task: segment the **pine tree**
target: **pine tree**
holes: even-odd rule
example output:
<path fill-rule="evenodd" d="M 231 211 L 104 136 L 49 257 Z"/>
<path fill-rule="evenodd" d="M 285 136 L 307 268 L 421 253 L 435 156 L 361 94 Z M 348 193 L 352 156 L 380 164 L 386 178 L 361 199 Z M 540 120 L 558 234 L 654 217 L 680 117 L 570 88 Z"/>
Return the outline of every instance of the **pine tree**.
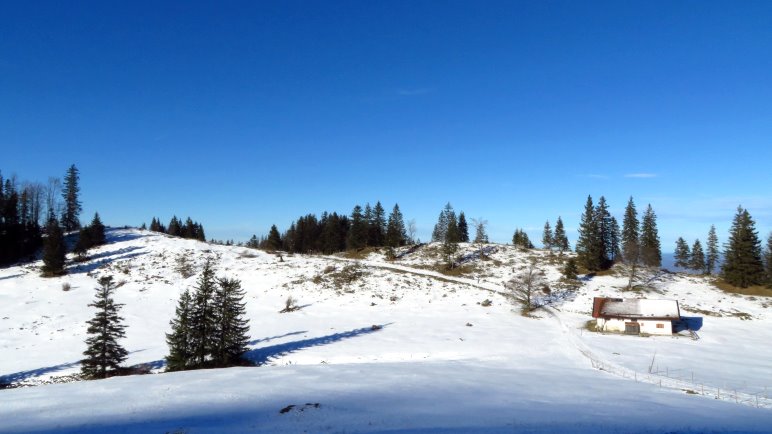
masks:
<path fill-rule="evenodd" d="M 182 225 L 180 220 L 175 215 L 171 219 L 166 232 L 168 235 L 175 236 L 182 236 Z"/>
<path fill-rule="evenodd" d="M 637 212 L 631 196 L 625 210 L 623 221 L 621 240 L 622 259 L 630 265 L 634 265 L 639 261 L 640 255 L 639 228 L 639 222 L 637 216 Z"/>
<path fill-rule="evenodd" d="M 686 241 L 681 237 L 679 237 L 676 242 L 676 245 L 674 253 L 674 258 L 675 260 L 674 265 L 679 268 L 689 268 L 690 262 L 690 255 L 691 255 L 689 247 Z"/>
<path fill-rule="evenodd" d="M 641 259 L 643 265 L 650 267 L 661 267 L 661 250 L 656 221 L 656 216 L 650 204 L 647 208 L 642 219 L 640 237 Z"/>
<path fill-rule="evenodd" d="M 613 263 L 617 262 L 621 256 L 621 249 L 620 245 L 621 241 L 621 233 L 620 228 L 618 222 L 615 217 L 612 216 L 610 220 L 610 228 L 611 228 L 609 237 L 608 254 L 609 260 Z"/>
<path fill-rule="evenodd" d="M 452 243 L 456 243 L 461 241 L 461 235 L 456 216 L 451 204 L 448 202 L 440 214 L 438 221 L 434 228 L 432 235 L 432 241 L 438 241 L 445 242 L 449 236 Z"/>
<path fill-rule="evenodd" d="M 719 257 L 719 248 L 718 239 L 716 233 L 715 226 L 712 224 L 708 234 L 707 241 L 706 264 L 706 273 L 710 275 L 715 270 L 718 263 Z"/>
<path fill-rule="evenodd" d="M 46 229 L 47 236 L 44 241 L 43 260 L 43 275 L 48 277 L 61 275 L 65 273 L 64 267 L 66 254 L 64 236 L 58 221 L 52 210 L 49 214 L 49 217 Z"/>
<path fill-rule="evenodd" d="M 765 256 L 765 279 L 767 287 L 772 288 L 772 232 L 768 235 Z"/>
<path fill-rule="evenodd" d="M 755 223 L 747 210 L 739 206 L 730 231 L 729 240 L 725 246 L 724 261 L 722 268 L 722 276 L 726 282 L 732 285 L 744 288 L 749 286 L 761 284 L 763 280 L 764 269 L 761 257 L 761 243 L 755 228 Z"/>
<path fill-rule="evenodd" d="M 87 357 L 81 361 L 81 371 L 85 378 L 106 378 L 118 369 L 120 365 L 126 358 L 128 353 L 116 340 L 125 337 L 125 326 L 120 323 L 124 319 L 118 315 L 118 311 L 122 304 L 116 304 L 112 297 L 115 288 L 111 276 L 104 276 L 99 281 L 95 301 L 87 306 L 97 308 L 95 316 L 87 322 L 88 326 L 87 333 L 90 337 L 86 339 L 87 349 L 83 354 Z"/>
<path fill-rule="evenodd" d="M 172 332 L 166 334 L 166 339 L 170 354 L 166 356 L 166 371 L 178 371 L 188 369 L 193 367 L 193 357 L 194 351 L 191 326 L 193 303 L 190 293 L 187 289 L 181 294 L 175 313 L 175 318 L 170 321 Z"/>
<path fill-rule="evenodd" d="M 366 228 L 366 235 L 365 244 L 368 246 L 372 246 L 375 244 L 371 244 L 371 240 L 370 238 L 374 231 L 373 213 L 372 208 L 368 202 L 364 209 L 363 217 L 365 222 Z"/>
<path fill-rule="evenodd" d="M 701 272 L 705 272 L 705 255 L 701 243 L 698 238 L 694 243 L 691 249 L 691 256 L 689 261 L 688 268 L 695 271 Z"/>
<path fill-rule="evenodd" d="M 351 225 L 347 240 L 347 249 L 359 249 L 365 247 L 367 240 L 368 226 L 363 214 L 361 206 L 356 205 L 352 211 L 351 218 Z"/>
<path fill-rule="evenodd" d="M 549 221 L 546 221 L 544 226 L 542 238 L 542 242 L 544 249 L 551 249 L 555 245 L 555 241 Z"/>
<path fill-rule="evenodd" d="M 595 239 L 594 241 L 597 245 L 594 250 L 597 255 L 597 262 L 602 270 L 611 267 L 613 257 L 612 255 L 614 250 L 612 234 L 613 230 L 613 217 L 611 216 L 604 196 L 601 196 L 595 209 L 594 214 L 593 221 L 595 225 Z"/>
<path fill-rule="evenodd" d="M 385 234 L 387 230 L 387 226 L 384 208 L 379 201 L 378 201 L 372 211 L 372 217 L 369 230 L 369 238 L 368 245 L 380 247 L 384 245 L 385 241 Z"/>
<path fill-rule="evenodd" d="M 438 221 L 435 225 L 432 234 L 432 238 L 431 238 L 433 242 L 444 242 L 446 235 L 448 222 L 447 221 L 447 216 L 443 210 L 438 217 Z"/>
<path fill-rule="evenodd" d="M 216 289 L 216 283 L 214 275 L 214 265 L 211 260 L 207 260 L 201 274 L 198 279 L 192 299 L 191 320 L 190 318 L 191 341 L 193 352 L 192 362 L 194 367 L 203 367 L 208 364 L 215 347 L 215 332 L 218 320 L 216 307 L 213 302 Z"/>
<path fill-rule="evenodd" d="M 386 245 L 390 247 L 395 248 L 406 244 L 407 238 L 403 217 L 398 205 L 396 203 L 390 215 L 389 214 L 386 233 Z"/>
<path fill-rule="evenodd" d="M 563 222 L 560 216 L 557 219 L 553 236 L 555 245 L 559 250 L 561 254 L 565 251 L 569 251 L 570 247 L 565 231 Z"/>
<path fill-rule="evenodd" d="M 575 258 L 571 257 L 566 261 L 565 265 L 562 270 L 562 272 L 565 278 L 571 280 L 576 280 L 578 277 L 578 269 Z"/>
<path fill-rule="evenodd" d="M 91 222 L 89 226 L 90 230 L 90 235 L 92 243 L 92 246 L 104 245 L 106 242 L 105 227 L 101 221 L 98 213 L 95 213 L 94 217 Z"/>
<path fill-rule="evenodd" d="M 513 237 L 512 241 L 514 246 L 523 249 L 530 249 L 534 248 L 533 244 L 531 243 L 527 234 L 522 230 L 516 227 Z"/>
<path fill-rule="evenodd" d="M 231 366 L 239 363 L 247 349 L 249 338 L 247 334 L 249 330 L 248 320 L 244 318 L 246 314 L 244 299 L 245 295 L 239 280 L 222 278 L 217 280 L 218 285 L 213 302 L 216 310 L 218 323 L 214 334 L 215 345 L 212 359 L 217 367 Z"/>
<path fill-rule="evenodd" d="M 593 271 L 600 270 L 602 265 L 600 259 L 601 255 L 599 239 L 601 238 L 595 218 L 596 212 L 591 196 L 588 196 L 583 214 L 580 219 L 580 223 L 578 231 L 579 234 L 576 245 L 576 251 L 579 263 L 588 270 Z"/>
<path fill-rule="evenodd" d="M 448 214 L 448 223 L 446 235 L 446 241 L 452 243 L 456 243 L 460 242 L 460 233 L 456 216 L 454 211 L 450 210 Z"/>
<path fill-rule="evenodd" d="M 80 229 L 79 215 L 82 210 L 81 203 L 79 200 L 79 194 L 80 190 L 79 183 L 79 172 L 74 163 L 68 170 L 64 182 L 64 188 L 62 192 L 62 196 L 65 202 L 62 218 L 62 224 L 64 231 L 68 232 Z"/>
<path fill-rule="evenodd" d="M 459 242 L 469 242 L 470 239 L 468 225 L 468 224 L 463 211 L 459 214 L 458 220 Z"/>
<path fill-rule="evenodd" d="M 282 242 L 281 237 L 277 228 L 276 225 L 272 225 L 269 231 L 267 242 L 270 250 L 278 250 L 282 247 Z"/>

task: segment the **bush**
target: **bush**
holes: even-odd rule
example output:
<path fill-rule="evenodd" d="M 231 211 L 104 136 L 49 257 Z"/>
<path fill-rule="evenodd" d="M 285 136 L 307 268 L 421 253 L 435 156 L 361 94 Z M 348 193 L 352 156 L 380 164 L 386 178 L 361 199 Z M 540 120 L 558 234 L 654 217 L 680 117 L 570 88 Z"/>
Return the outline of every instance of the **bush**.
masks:
<path fill-rule="evenodd" d="M 66 292 L 71 290 L 71 284 L 67 282 L 63 282 L 62 285 L 62 290 Z"/>

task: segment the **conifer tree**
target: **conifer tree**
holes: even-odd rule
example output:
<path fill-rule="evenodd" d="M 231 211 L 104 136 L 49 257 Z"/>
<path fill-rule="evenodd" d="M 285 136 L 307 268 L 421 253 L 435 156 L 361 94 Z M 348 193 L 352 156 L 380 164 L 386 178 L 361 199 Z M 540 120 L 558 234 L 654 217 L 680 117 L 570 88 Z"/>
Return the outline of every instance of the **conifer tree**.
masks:
<path fill-rule="evenodd" d="M 718 263 L 719 257 L 719 248 L 718 239 L 716 233 L 715 226 L 712 224 L 708 234 L 707 240 L 706 265 L 706 273 L 710 275 L 715 270 Z"/>
<path fill-rule="evenodd" d="M 576 245 L 576 251 L 578 260 L 581 265 L 588 270 L 593 271 L 598 271 L 601 267 L 600 257 L 602 253 L 600 250 L 601 243 L 597 241 L 602 239 L 598 229 L 598 225 L 595 221 L 596 211 L 591 196 L 588 196 L 583 214 L 581 216 L 578 231 L 579 234 Z"/>
<path fill-rule="evenodd" d="M 101 220 L 97 211 L 89 226 L 90 235 L 92 246 L 104 245 L 106 242 L 105 227 L 101 221 Z"/>
<path fill-rule="evenodd" d="M 446 237 L 448 221 L 447 223 L 447 216 L 443 210 L 438 217 L 438 221 L 435 225 L 432 234 L 432 242 L 444 242 Z"/>
<path fill-rule="evenodd" d="M 463 211 L 461 211 L 458 218 L 458 222 L 459 240 L 461 242 L 469 242 L 470 239 L 468 225 L 465 215 Z"/>
<path fill-rule="evenodd" d="M 384 245 L 385 241 L 385 234 L 387 230 L 385 211 L 379 200 L 372 211 L 372 217 L 369 234 L 369 245 L 379 247 Z"/>
<path fill-rule="evenodd" d="M 601 269 L 609 268 L 613 259 L 612 255 L 614 250 L 612 235 L 613 229 L 613 217 L 611 216 L 604 196 L 601 196 L 596 207 L 595 206 L 593 221 L 595 225 L 595 239 L 594 241 L 597 245 L 594 250 L 597 256 L 596 260 Z"/>
<path fill-rule="evenodd" d="M 562 270 L 562 272 L 565 278 L 571 280 L 576 280 L 578 277 L 578 269 L 576 261 L 572 256 L 566 262 Z"/>
<path fill-rule="evenodd" d="M 372 208 L 368 201 L 364 209 L 363 217 L 365 222 L 366 228 L 366 233 L 365 244 L 369 246 L 375 246 L 369 242 L 371 242 L 370 236 L 374 233 L 374 228 L 373 213 Z"/>
<path fill-rule="evenodd" d="M 620 228 L 618 222 L 615 217 L 612 216 L 610 220 L 610 230 L 608 252 L 608 256 L 609 260 L 613 263 L 618 261 L 621 257 L 621 233 Z"/>
<path fill-rule="evenodd" d="M 639 260 L 640 253 L 639 232 L 639 222 L 637 216 L 637 212 L 631 196 L 625 210 L 623 221 L 621 240 L 622 259 L 630 265 L 636 264 Z"/>
<path fill-rule="evenodd" d="M 363 214 L 361 206 L 356 205 L 353 210 L 351 216 L 351 225 L 347 240 L 347 249 L 357 249 L 365 247 L 367 240 L 368 226 Z"/>
<path fill-rule="evenodd" d="M 701 272 L 705 272 L 705 257 L 703 249 L 701 243 L 699 239 L 696 239 L 691 249 L 691 254 L 688 268 L 695 271 Z"/>
<path fill-rule="evenodd" d="M 725 247 L 724 258 L 722 269 L 722 276 L 726 282 L 732 285 L 744 288 L 762 283 L 764 273 L 764 269 L 761 257 L 761 243 L 755 228 L 755 223 L 747 210 L 739 206 L 731 228 L 728 242 Z"/>
<path fill-rule="evenodd" d="M 446 235 L 446 241 L 452 243 L 456 243 L 460 242 L 460 233 L 455 213 L 451 210 L 448 215 L 448 223 Z"/>
<path fill-rule="evenodd" d="M 676 246 L 674 252 L 674 265 L 679 268 L 689 268 L 690 262 L 690 255 L 691 255 L 689 247 L 686 241 L 681 237 L 679 237 L 676 242 Z"/>
<path fill-rule="evenodd" d="M 563 222 L 560 216 L 559 216 L 556 221 L 554 233 L 554 241 L 555 245 L 559 250 L 561 254 L 565 251 L 569 251 L 570 247 L 565 231 Z"/>
<path fill-rule="evenodd" d="M 456 215 L 450 203 L 448 202 L 441 213 L 437 223 L 434 228 L 432 236 L 432 241 L 446 241 L 449 236 L 452 243 L 460 242 L 461 236 Z"/>
<path fill-rule="evenodd" d="M 191 321 L 193 306 L 193 302 L 189 290 L 186 289 L 181 295 L 175 311 L 175 317 L 170 322 L 172 332 L 166 334 L 166 339 L 170 354 L 166 356 L 166 371 L 178 371 L 188 369 L 193 367 L 193 356 L 194 352 Z"/>
<path fill-rule="evenodd" d="M 175 236 L 182 236 L 182 225 L 179 219 L 174 215 L 170 221 L 166 232 L 168 235 Z"/>
<path fill-rule="evenodd" d="M 213 302 L 216 289 L 216 283 L 214 273 L 214 265 L 211 260 L 207 260 L 197 282 L 192 298 L 192 305 L 190 322 L 191 340 L 193 351 L 193 365 L 197 367 L 203 367 L 207 365 L 216 345 L 215 338 L 215 332 L 218 320 L 216 307 Z"/>
<path fill-rule="evenodd" d="M 64 188 L 62 192 L 62 196 L 65 202 L 62 218 L 62 224 L 64 231 L 68 232 L 80 229 L 79 215 L 82 210 L 81 203 L 79 200 L 79 194 L 80 190 L 79 183 L 79 172 L 74 163 L 68 170 L 64 180 Z"/>
<path fill-rule="evenodd" d="M 641 259 L 643 265 L 650 267 L 661 267 L 661 250 L 656 221 L 656 216 L 650 204 L 647 208 L 642 219 L 640 237 Z"/>
<path fill-rule="evenodd" d="M 52 210 L 51 210 L 46 228 L 47 237 L 45 237 L 43 255 L 43 275 L 48 277 L 61 275 L 65 273 L 64 269 L 66 252 L 65 242 L 62 230 L 57 219 Z"/>
<path fill-rule="evenodd" d="M 765 279 L 767 287 L 772 288 L 772 232 L 768 235 L 765 254 Z"/>
<path fill-rule="evenodd" d="M 531 243 L 527 234 L 522 229 L 516 228 L 513 237 L 512 241 L 514 246 L 523 249 L 530 249 L 534 248 L 533 244 Z"/>
<path fill-rule="evenodd" d="M 545 223 L 543 231 L 542 240 L 543 248 L 551 250 L 555 242 L 551 227 L 548 219 Z"/>
<path fill-rule="evenodd" d="M 217 326 L 215 330 L 215 345 L 212 359 L 217 367 L 231 366 L 239 363 L 247 350 L 249 323 L 245 317 L 246 313 L 244 300 L 245 294 L 241 286 L 241 281 L 234 279 L 222 278 L 217 280 L 218 287 L 214 295 L 213 303 L 217 312 Z"/>
<path fill-rule="evenodd" d="M 407 236 L 402 214 L 397 203 L 395 205 L 388 219 L 386 235 L 386 245 L 390 247 L 395 248 L 406 244 L 407 240 Z"/>
<path fill-rule="evenodd" d="M 282 242 L 281 237 L 277 228 L 276 225 L 272 225 L 269 231 L 267 242 L 270 250 L 278 250 L 282 247 Z"/>
<path fill-rule="evenodd" d="M 124 319 L 118 315 L 118 311 L 122 304 L 115 303 L 112 296 L 115 288 L 112 282 L 112 276 L 106 276 L 99 279 L 100 287 L 96 289 L 96 299 L 88 306 L 97 308 L 95 316 L 87 322 L 88 326 L 87 333 L 91 336 L 86 339 L 87 349 L 83 354 L 87 357 L 81 361 L 81 371 L 85 378 L 106 378 L 118 369 L 120 365 L 126 358 L 128 353 L 116 340 L 125 337 L 125 326 L 120 322 Z"/>

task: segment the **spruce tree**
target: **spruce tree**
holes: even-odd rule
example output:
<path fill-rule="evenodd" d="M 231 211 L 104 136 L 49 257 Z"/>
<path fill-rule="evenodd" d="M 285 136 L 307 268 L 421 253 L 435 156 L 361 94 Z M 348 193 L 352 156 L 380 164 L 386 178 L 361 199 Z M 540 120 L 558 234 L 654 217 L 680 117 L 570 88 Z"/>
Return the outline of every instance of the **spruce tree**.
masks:
<path fill-rule="evenodd" d="M 656 215 L 649 204 L 642 218 L 640 237 L 641 259 L 643 265 L 650 267 L 661 267 L 661 248 L 656 221 Z"/>
<path fill-rule="evenodd" d="M 560 216 L 559 216 L 556 221 L 554 233 L 554 241 L 555 245 L 559 250 L 561 254 L 565 251 L 569 251 L 570 247 L 565 231 L 564 225 Z"/>
<path fill-rule="evenodd" d="M 761 243 L 755 228 L 755 223 L 747 210 L 739 206 L 731 228 L 728 242 L 725 246 L 724 261 L 722 268 L 722 276 L 726 282 L 732 285 L 744 288 L 749 286 L 761 284 L 764 278 L 764 269 L 761 257 Z"/>
<path fill-rule="evenodd" d="M 676 242 L 676 246 L 674 252 L 674 265 L 679 268 L 689 268 L 690 262 L 690 250 L 688 245 L 686 241 L 681 237 L 679 237 Z"/>
<path fill-rule="evenodd" d="M 367 241 L 368 225 L 363 215 L 361 206 L 356 205 L 352 211 L 351 218 L 351 225 L 347 240 L 347 249 L 357 249 L 365 247 Z"/>
<path fill-rule="evenodd" d="M 97 246 L 104 245 L 106 242 L 105 227 L 101 221 L 98 213 L 95 214 L 89 226 L 90 235 L 92 244 L 92 246 Z"/>
<path fill-rule="evenodd" d="M 64 231 L 68 232 L 80 229 L 79 215 L 82 210 L 81 203 L 79 200 L 79 194 L 80 190 L 79 183 L 79 172 L 74 163 L 68 170 L 64 180 L 64 187 L 62 191 L 62 196 L 64 200 L 64 209 L 62 217 L 62 224 Z"/>
<path fill-rule="evenodd" d="M 604 196 L 601 196 L 595 209 L 593 219 L 595 226 L 595 238 L 594 242 L 597 244 L 594 250 L 597 256 L 596 260 L 601 269 L 609 268 L 613 259 L 612 254 L 615 249 L 613 245 L 614 240 L 612 236 L 613 228 L 613 219 L 610 213 Z"/>
<path fill-rule="evenodd" d="M 512 241 L 514 246 L 521 249 L 530 249 L 534 248 L 533 244 L 531 243 L 527 234 L 522 229 L 516 228 L 513 237 Z"/>
<path fill-rule="evenodd" d="M 385 211 L 379 200 L 372 211 L 372 218 L 370 226 L 369 239 L 369 245 L 379 247 L 384 245 L 385 241 L 385 236 L 387 229 L 387 225 Z"/>
<path fill-rule="evenodd" d="M 551 227 L 549 221 L 546 221 L 544 227 L 543 231 L 542 240 L 543 248 L 551 250 L 555 242 Z"/>
<path fill-rule="evenodd" d="M 583 214 L 581 215 L 576 246 L 576 250 L 578 261 L 585 269 L 592 271 L 596 271 L 601 268 L 600 257 L 602 252 L 599 251 L 600 244 L 597 240 L 601 239 L 597 225 L 594 219 L 596 214 L 591 195 L 588 196 Z"/>
<path fill-rule="evenodd" d="M 272 225 L 269 231 L 267 240 L 268 246 L 270 250 L 277 250 L 281 249 L 282 244 L 282 240 L 276 225 Z"/>
<path fill-rule="evenodd" d="M 432 238 L 431 238 L 433 242 L 444 242 L 447 230 L 447 224 L 448 226 L 447 217 L 443 209 L 438 217 L 438 221 L 435 225 L 432 234 Z"/>
<path fill-rule="evenodd" d="M 772 288 L 772 232 L 768 235 L 765 254 L 765 279 L 767 287 Z"/>
<path fill-rule="evenodd" d="M 707 240 L 706 265 L 706 273 L 710 275 L 716 268 L 718 264 L 719 256 L 719 248 L 718 239 L 716 233 L 715 226 L 712 224 L 708 234 Z"/>
<path fill-rule="evenodd" d="M 705 257 L 703 249 L 701 243 L 699 239 L 696 239 L 691 249 L 691 254 L 688 267 L 692 270 L 700 272 L 704 272 L 706 267 L 705 264 Z"/>
<path fill-rule="evenodd" d="M 566 262 L 562 270 L 563 276 L 567 279 L 572 280 L 576 280 L 578 277 L 578 269 L 576 261 L 572 256 Z"/>
<path fill-rule="evenodd" d="M 621 249 L 620 245 L 621 241 L 621 233 L 620 228 L 618 222 L 615 217 L 612 216 L 610 219 L 610 229 L 608 249 L 608 258 L 612 263 L 616 262 L 620 259 L 621 255 Z"/>
<path fill-rule="evenodd" d="M 468 224 L 463 211 L 461 211 L 458 218 L 458 227 L 460 242 L 469 242 L 470 238 Z"/>
<path fill-rule="evenodd" d="M 128 353 L 116 340 L 125 337 L 125 326 L 120 322 L 124 319 L 118 315 L 118 311 L 122 304 L 116 304 L 112 298 L 115 288 L 112 282 L 112 276 L 106 276 L 99 279 L 99 286 L 96 290 L 96 297 L 94 302 L 88 305 L 97 309 L 95 316 L 87 322 L 88 326 L 87 334 L 91 336 L 86 339 L 87 349 L 83 354 L 87 357 L 81 361 L 81 372 L 85 378 L 106 378 L 117 370 L 122 362 L 126 359 Z"/>
<path fill-rule="evenodd" d="M 245 317 L 246 313 L 244 300 L 245 295 L 239 280 L 222 278 L 217 280 L 217 290 L 215 291 L 213 303 L 217 312 L 217 325 L 214 338 L 215 344 L 212 360 L 216 366 L 224 367 L 238 364 L 247 350 L 249 339 L 248 333 L 249 327 L 248 321 Z"/>
<path fill-rule="evenodd" d="M 63 232 L 52 210 L 51 209 L 46 227 L 47 236 L 44 241 L 43 258 L 43 275 L 48 277 L 61 275 L 65 273 L 64 267 L 65 263 L 66 250 Z"/>
<path fill-rule="evenodd" d="M 627 264 L 634 265 L 639 261 L 640 252 L 639 235 L 639 222 L 637 216 L 637 212 L 631 196 L 626 207 L 624 216 L 621 237 L 621 242 L 622 258 Z"/>
<path fill-rule="evenodd" d="M 168 235 L 177 236 L 182 236 L 182 225 L 180 220 L 175 215 L 171 219 L 166 232 Z"/>
<path fill-rule="evenodd" d="M 166 356 L 166 371 L 178 371 L 188 369 L 194 367 L 193 360 L 193 356 L 194 352 L 191 323 L 193 306 L 192 298 L 187 288 L 181 295 L 175 311 L 175 318 L 170 321 L 171 329 L 171 333 L 166 333 L 166 339 L 170 354 Z"/>
<path fill-rule="evenodd" d="M 448 215 L 448 223 L 446 235 L 446 240 L 452 243 L 456 243 L 460 242 L 460 230 L 459 232 L 458 224 L 455 213 L 451 210 Z"/>
<path fill-rule="evenodd" d="M 397 203 L 395 205 L 388 219 L 386 235 L 386 245 L 390 247 L 395 248 L 406 244 L 407 240 L 406 231 L 402 214 Z"/>
<path fill-rule="evenodd" d="M 203 367 L 210 363 L 210 358 L 214 351 L 215 345 L 215 332 L 218 321 L 216 307 L 213 302 L 215 293 L 217 289 L 214 273 L 214 265 L 211 260 L 207 260 L 197 282 L 192 298 L 192 305 L 190 322 L 191 338 L 193 353 L 192 359 L 194 367 Z"/>

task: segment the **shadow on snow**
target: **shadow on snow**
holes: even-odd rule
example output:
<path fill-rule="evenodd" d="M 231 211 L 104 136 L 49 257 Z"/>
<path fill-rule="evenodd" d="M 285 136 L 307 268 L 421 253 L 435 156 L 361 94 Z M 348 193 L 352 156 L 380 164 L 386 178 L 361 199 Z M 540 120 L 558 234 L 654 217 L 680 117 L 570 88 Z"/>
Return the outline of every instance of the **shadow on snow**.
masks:
<path fill-rule="evenodd" d="M 301 340 L 253 349 L 247 352 L 244 357 L 251 362 L 257 365 L 266 364 L 269 360 L 287 355 L 308 348 L 334 343 L 339 341 L 369 334 L 380 330 L 391 324 L 385 324 L 380 326 L 376 326 L 366 327 L 320 337 Z"/>

